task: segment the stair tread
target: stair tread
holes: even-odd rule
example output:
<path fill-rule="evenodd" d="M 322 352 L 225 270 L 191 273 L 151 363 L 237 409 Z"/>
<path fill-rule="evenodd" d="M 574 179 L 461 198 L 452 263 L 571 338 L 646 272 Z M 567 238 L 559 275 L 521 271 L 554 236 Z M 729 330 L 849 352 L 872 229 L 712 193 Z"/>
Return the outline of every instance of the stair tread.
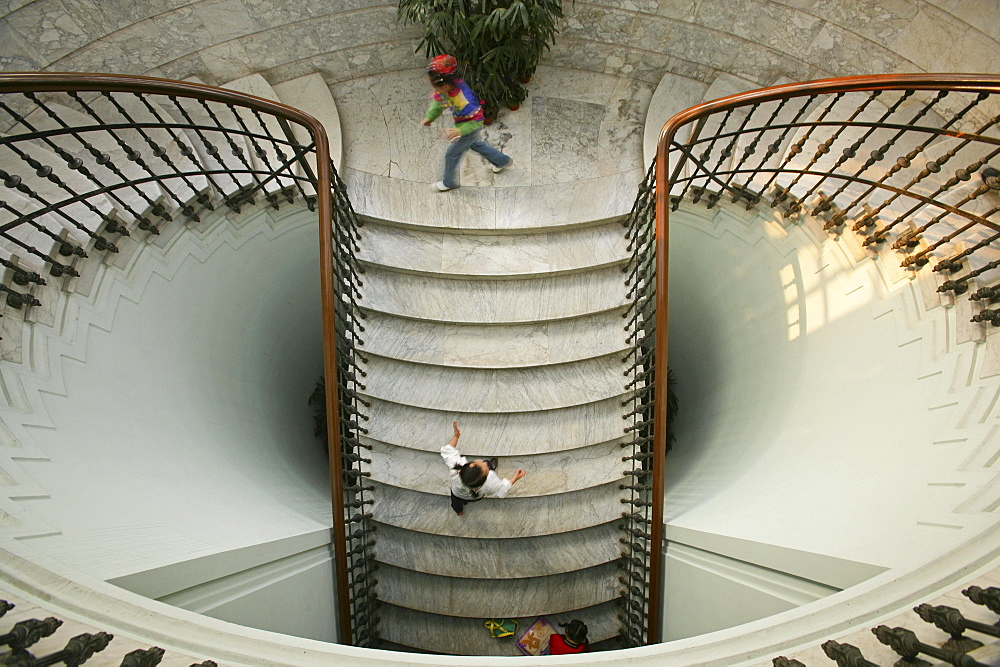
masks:
<path fill-rule="evenodd" d="M 512 579 L 497 579 L 479 578 L 471 582 L 462 571 L 457 570 L 450 576 L 431 574 L 384 565 L 378 569 L 378 597 L 384 602 L 420 611 L 459 617 L 480 616 L 491 618 L 526 617 L 571 611 L 616 599 L 619 595 L 619 568 L 615 562 L 595 566 L 586 570 L 536 577 Z M 516 548 L 517 540 L 511 540 L 510 548 Z"/>
<path fill-rule="evenodd" d="M 505 499 L 487 499 L 468 505 L 463 516 L 457 516 L 451 509 L 447 498 L 371 482 L 375 487 L 371 512 L 375 521 L 420 532 L 459 537 L 515 538 L 568 532 L 617 520 L 628 505 L 620 503 L 621 494 L 616 483 L 572 492 L 536 497 L 518 497 L 516 485 Z"/>
<path fill-rule="evenodd" d="M 399 227 L 369 222 L 363 227 L 360 259 L 366 262 L 411 272 L 457 276 L 481 277 L 500 276 L 525 276 L 577 271 L 597 266 L 624 262 L 628 256 L 624 231 L 619 221 L 576 229 L 528 234 L 493 235 L 459 234 Z"/>
<path fill-rule="evenodd" d="M 531 366 L 580 360 L 626 350 L 623 314 L 623 308 L 564 320 L 496 326 L 485 324 L 452 324 L 409 319 L 372 311 L 368 313 L 365 322 L 364 351 L 385 357 L 414 362 L 461 367 L 496 368 Z"/>
<path fill-rule="evenodd" d="M 625 464 L 620 460 L 625 450 L 615 441 L 571 450 L 523 456 L 504 457 L 500 460 L 497 472 L 503 477 L 510 477 L 518 468 L 531 472 L 517 484 L 519 496 L 530 497 L 577 490 L 621 480 Z M 406 448 L 378 442 L 362 437 L 362 441 L 373 445 L 373 449 L 364 455 L 372 461 L 363 468 L 372 473 L 372 479 L 381 483 L 421 492 L 447 496 L 450 488 L 450 474 L 439 453 Z M 469 450 L 468 460 L 493 456 L 488 450 L 481 452 Z"/>
<path fill-rule="evenodd" d="M 497 639 L 491 637 L 484 627 L 484 618 L 458 618 L 411 610 L 385 603 L 380 609 L 382 620 L 380 632 L 384 638 L 396 644 L 437 652 L 459 655 L 497 655 L 524 656 L 514 642 L 538 618 L 534 616 L 518 618 L 518 629 L 512 637 Z M 602 604 L 566 613 L 544 615 L 554 626 L 578 618 L 587 623 L 589 640 L 594 643 L 617 636 L 620 630 L 620 623 L 617 618 L 618 606 L 617 602 L 607 602 Z"/>
<path fill-rule="evenodd" d="M 636 197 L 636 185 L 642 181 L 646 168 L 632 169 L 610 175 L 555 184 L 503 187 L 476 187 L 464 186 L 455 192 L 432 194 L 434 205 L 428 205 L 428 183 L 388 177 L 349 168 L 340 171 L 348 188 L 348 195 L 356 212 L 364 216 L 411 226 L 503 233 L 546 228 L 563 228 L 593 225 L 595 221 L 615 219 L 628 214 Z"/>
<path fill-rule="evenodd" d="M 340 119 L 335 100 L 322 74 L 314 72 L 310 74 L 273 85 L 273 89 L 282 102 L 306 112 L 321 122 L 325 129 L 328 137 L 331 158 L 338 169 L 343 165 L 343 140 Z M 299 126 L 293 126 L 293 133 L 299 141 L 307 141 L 308 133 Z"/>
<path fill-rule="evenodd" d="M 497 457 L 559 451 L 605 442 L 623 437 L 621 402 L 617 397 L 574 406 L 541 412 L 501 413 L 458 412 L 449 410 L 432 410 L 376 399 L 364 410 L 371 420 L 364 424 L 369 430 L 368 436 L 380 441 L 400 446 L 435 452 L 451 438 L 451 421 L 459 420 L 462 431 L 462 446 L 469 451 L 488 451 Z"/>
<path fill-rule="evenodd" d="M 378 561 L 430 574 L 451 575 L 461 571 L 462 576 L 473 579 L 484 578 L 502 579 L 534 576 L 579 570 L 615 560 L 620 556 L 621 546 L 617 541 L 621 534 L 616 521 L 567 533 L 521 538 L 515 540 L 496 538 L 464 538 L 413 532 L 382 523 L 378 527 L 376 556 Z"/>
<path fill-rule="evenodd" d="M 423 365 L 370 355 L 363 366 L 368 375 L 361 380 L 367 388 L 362 393 L 379 399 L 434 409 L 491 412 L 513 412 L 546 410 L 587 403 L 623 394 L 628 381 L 622 372 L 626 367 L 617 353 L 570 363 L 536 367 L 495 369 L 462 368 Z"/>
<path fill-rule="evenodd" d="M 368 267 L 364 276 L 362 308 L 414 318 L 455 323 L 501 323 L 534 322 L 567 318 L 620 308 L 626 304 L 623 273 L 616 265 L 567 275 L 513 280 L 489 280 L 447 279 L 401 273 L 378 267 Z"/>

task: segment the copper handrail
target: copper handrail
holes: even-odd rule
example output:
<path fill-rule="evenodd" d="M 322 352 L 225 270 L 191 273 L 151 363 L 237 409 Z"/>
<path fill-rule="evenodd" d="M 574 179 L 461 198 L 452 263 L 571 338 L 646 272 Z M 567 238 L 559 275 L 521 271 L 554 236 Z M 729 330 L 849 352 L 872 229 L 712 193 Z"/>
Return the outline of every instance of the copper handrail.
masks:
<path fill-rule="evenodd" d="M 111 74 L 51 73 L 0 73 L 0 93 L 25 92 L 115 92 L 172 95 L 241 106 L 303 125 L 310 133 L 316 149 L 316 183 L 319 236 L 321 297 L 323 320 L 324 368 L 327 387 L 338 387 L 338 377 L 335 350 L 335 309 L 333 263 L 334 259 L 332 222 L 331 159 L 327 134 L 322 124 L 310 115 L 286 105 L 244 93 L 199 84 L 148 77 Z M 343 498 L 339 409 L 337 391 L 326 391 L 327 429 L 333 515 L 334 558 L 337 581 L 338 615 L 341 643 L 351 643 L 351 620 L 348 583 Z"/>
<path fill-rule="evenodd" d="M 957 74 L 914 74 L 910 75 L 881 75 L 835 78 L 782 85 L 744 92 L 691 107 L 675 115 L 666 122 L 659 135 L 656 153 L 655 249 L 656 255 L 656 321 L 654 376 L 661 385 L 655 393 L 654 406 L 653 498 L 650 559 L 648 632 L 649 644 L 661 641 L 661 616 L 663 577 L 663 513 L 666 434 L 666 390 L 668 341 L 667 336 L 668 314 L 667 301 L 670 192 L 674 182 L 682 172 L 684 159 L 680 160 L 668 177 L 668 152 L 676 133 L 685 125 L 698 121 L 700 127 L 710 115 L 745 106 L 812 95 L 882 90 L 909 90 L 946 89 L 958 92 L 983 92 L 1000 93 L 1000 79 L 995 75 Z"/>

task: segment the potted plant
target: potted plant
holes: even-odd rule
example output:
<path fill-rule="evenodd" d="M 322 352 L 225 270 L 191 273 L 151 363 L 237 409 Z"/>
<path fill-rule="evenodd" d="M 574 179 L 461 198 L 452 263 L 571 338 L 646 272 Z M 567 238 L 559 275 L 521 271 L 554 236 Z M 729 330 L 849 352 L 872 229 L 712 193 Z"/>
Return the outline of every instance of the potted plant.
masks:
<path fill-rule="evenodd" d="M 550 47 L 558 30 L 557 22 L 563 15 L 561 0 L 399 0 L 397 16 L 400 21 L 423 24 L 424 34 L 416 50 L 423 49 L 427 58 L 446 52 L 456 57 L 463 69 L 464 77 L 485 103 L 484 110 L 488 119 L 494 118 L 501 105 L 515 110 L 526 98 L 527 92 L 521 84 L 530 80 L 544 51 Z"/>

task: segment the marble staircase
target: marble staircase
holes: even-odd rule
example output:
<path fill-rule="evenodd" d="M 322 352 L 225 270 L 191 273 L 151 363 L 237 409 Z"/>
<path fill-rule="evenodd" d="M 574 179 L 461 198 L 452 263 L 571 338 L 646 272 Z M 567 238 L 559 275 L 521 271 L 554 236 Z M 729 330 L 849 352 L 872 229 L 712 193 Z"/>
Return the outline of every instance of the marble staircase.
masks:
<path fill-rule="evenodd" d="M 594 642 L 615 637 L 618 578 L 621 458 L 624 331 L 622 327 L 624 239 L 619 219 L 582 227 L 539 224 L 528 233 L 483 234 L 480 230 L 406 225 L 371 218 L 363 228 L 360 257 L 365 269 L 367 399 L 371 401 L 368 443 L 374 496 L 383 638 L 392 645 L 451 654 L 519 654 L 512 642 L 489 639 L 481 624 L 486 618 L 519 618 L 523 628 L 538 616 L 586 619 Z M 500 457 L 499 473 L 506 477 L 523 468 L 528 474 L 505 498 L 472 504 L 460 518 L 448 507 L 449 474 L 437 450 L 450 439 L 453 419 L 462 427 L 461 450 L 469 457 Z"/>

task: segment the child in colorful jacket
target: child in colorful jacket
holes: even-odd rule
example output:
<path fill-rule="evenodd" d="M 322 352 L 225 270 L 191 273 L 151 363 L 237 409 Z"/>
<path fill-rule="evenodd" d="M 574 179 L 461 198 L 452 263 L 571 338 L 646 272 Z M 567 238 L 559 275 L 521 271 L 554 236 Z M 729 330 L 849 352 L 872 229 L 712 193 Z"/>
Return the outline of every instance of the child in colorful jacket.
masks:
<path fill-rule="evenodd" d="M 452 112 L 455 127 L 448 130 L 446 134 L 450 144 L 445 154 L 444 174 L 442 180 L 431 185 L 433 189 L 443 192 L 459 187 L 458 173 L 462 158 L 469 149 L 480 154 L 493 165 L 492 171 L 497 174 L 512 165 L 513 159 L 492 146 L 482 139 L 480 134 L 484 121 L 484 113 L 478 97 L 464 81 L 457 76 L 457 60 L 449 55 L 442 55 L 433 59 L 428 67 L 428 75 L 435 90 L 431 97 L 431 102 L 422 124 L 429 127 L 447 108 Z"/>

